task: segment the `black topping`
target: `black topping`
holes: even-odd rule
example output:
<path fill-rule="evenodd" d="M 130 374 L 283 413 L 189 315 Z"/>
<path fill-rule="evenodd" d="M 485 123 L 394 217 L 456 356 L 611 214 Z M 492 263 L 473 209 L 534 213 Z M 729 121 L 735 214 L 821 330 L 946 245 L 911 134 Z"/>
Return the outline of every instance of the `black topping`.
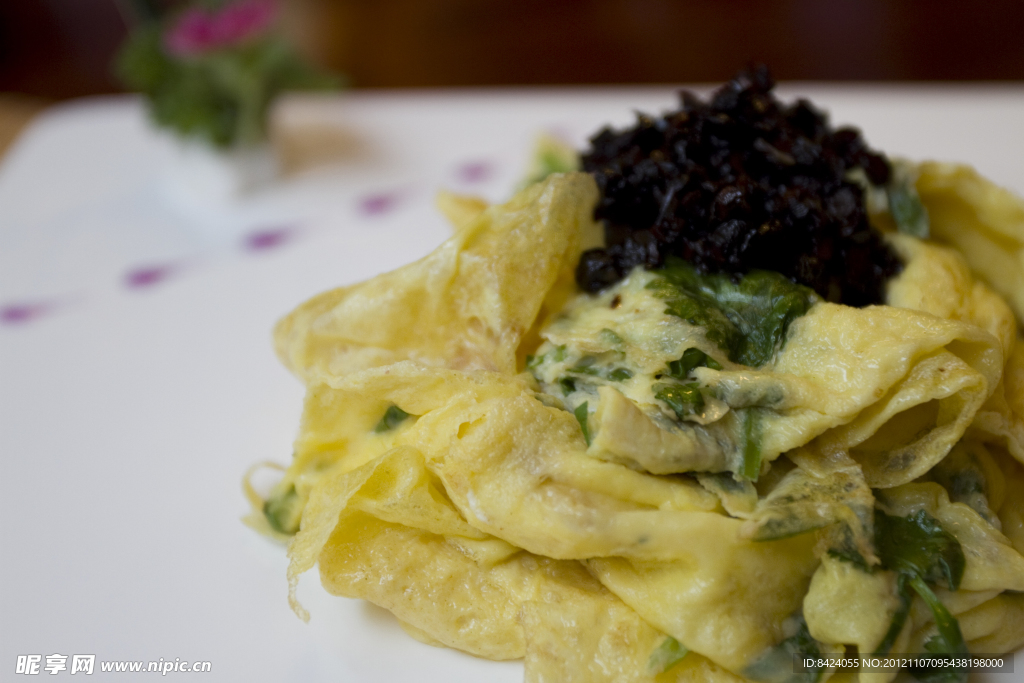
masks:
<path fill-rule="evenodd" d="M 622 279 L 634 266 L 660 267 L 668 255 L 680 256 L 701 271 L 740 274 L 756 268 L 772 270 L 808 286 L 830 301 L 859 306 L 882 302 L 885 281 L 902 269 L 902 263 L 869 226 L 861 187 L 844 179 L 848 171 L 860 167 L 873 185 L 885 185 L 891 172 L 887 159 L 868 148 L 855 128 L 830 129 L 825 115 L 804 99 L 786 107 L 770 93 L 775 83 L 764 65 L 742 71 L 705 103 L 687 91 L 681 93 L 682 109 L 657 118 L 640 114 L 635 127 L 617 132 L 606 127 L 591 139 L 591 149 L 582 155 L 583 169 L 594 174 L 602 196 L 594 217 L 604 222 L 607 247 L 583 253 L 575 277 L 585 291 L 596 292 Z"/>

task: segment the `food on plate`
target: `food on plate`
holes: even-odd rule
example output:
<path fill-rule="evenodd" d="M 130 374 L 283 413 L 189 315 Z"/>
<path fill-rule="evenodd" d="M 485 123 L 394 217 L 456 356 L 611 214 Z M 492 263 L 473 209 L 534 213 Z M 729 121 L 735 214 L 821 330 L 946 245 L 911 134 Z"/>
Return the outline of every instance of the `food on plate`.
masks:
<path fill-rule="evenodd" d="M 305 618 L 294 591 L 301 574 L 318 565 L 322 584 L 332 594 L 366 599 L 392 611 L 413 638 L 492 659 L 524 659 L 526 681 L 820 681 L 830 677 L 885 683 L 898 672 L 819 668 L 795 672 L 792 654 L 986 653 L 1009 652 L 1024 644 L 1024 354 L 1018 327 L 1024 313 L 1024 202 L 961 166 L 890 161 L 867 147 L 856 130 L 829 128 L 826 117 L 807 102 L 778 103 L 766 70 L 745 71 L 705 103 L 684 93 L 680 110 L 621 131 L 602 130 L 581 158 L 585 172 L 555 173 L 534 181 L 501 206 L 444 195 L 438 203 L 455 224 L 455 234 L 430 255 L 395 271 L 314 297 L 278 323 L 274 338 L 280 358 L 308 389 L 292 463 L 266 499 L 252 492 L 251 526 L 289 541 L 291 604 Z M 965 680 L 964 669 L 911 671 L 921 680 Z"/>

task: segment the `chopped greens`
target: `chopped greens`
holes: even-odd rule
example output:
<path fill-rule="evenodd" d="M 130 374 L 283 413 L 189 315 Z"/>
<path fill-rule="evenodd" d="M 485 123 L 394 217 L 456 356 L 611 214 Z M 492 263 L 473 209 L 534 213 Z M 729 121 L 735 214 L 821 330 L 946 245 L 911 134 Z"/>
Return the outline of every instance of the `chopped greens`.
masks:
<path fill-rule="evenodd" d="M 798 627 L 797 632 L 766 651 L 743 671 L 744 676 L 754 680 L 775 683 L 815 683 L 820 679 L 823 672 L 822 668 L 814 668 L 801 672 L 794 671 L 794 655 L 799 654 L 816 656 L 821 654 L 820 644 L 810 635 L 805 619 L 798 617 Z"/>
<path fill-rule="evenodd" d="M 850 564 L 865 572 L 872 571 L 862 554 L 854 548 L 851 540 L 850 544 L 845 544 L 837 548 L 831 548 L 826 552 L 830 557 Z"/>
<path fill-rule="evenodd" d="M 939 600 L 920 576 L 915 576 L 909 580 L 910 584 L 931 610 L 934 618 L 937 633 L 926 641 L 924 646 L 929 653 L 962 655 L 967 654 L 968 650 L 957 620 Z M 916 678 L 924 683 L 966 683 L 969 669 L 952 667 L 934 668 L 916 667 L 910 669 L 910 673 Z"/>
<path fill-rule="evenodd" d="M 717 496 L 727 513 L 733 517 L 745 517 L 754 512 L 758 502 L 758 494 L 752 483 L 745 479 L 737 479 L 732 472 L 706 473 L 696 473 L 696 478 L 702 487 Z"/>
<path fill-rule="evenodd" d="M 554 173 L 564 173 L 578 170 L 580 163 L 578 154 L 573 147 L 551 135 L 542 135 L 536 142 L 530 170 L 524 184 L 527 185 L 544 180 L 548 176 Z"/>
<path fill-rule="evenodd" d="M 923 239 L 928 239 L 930 232 L 930 226 L 928 213 L 912 184 L 908 183 L 895 183 L 886 188 L 890 213 L 899 231 Z"/>
<path fill-rule="evenodd" d="M 576 165 L 572 159 L 553 150 L 545 150 L 539 157 L 538 162 L 540 169 L 535 178 L 535 182 L 541 180 L 554 173 L 564 173 L 576 170 Z"/>
<path fill-rule="evenodd" d="M 686 350 L 680 359 L 672 361 L 668 364 L 668 375 L 676 379 L 683 380 L 689 376 L 693 369 L 700 367 L 707 367 L 716 370 L 722 370 L 722 366 L 712 358 L 696 347 L 693 347 Z"/>
<path fill-rule="evenodd" d="M 990 508 L 988 497 L 989 483 L 977 454 L 972 449 L 972 445 L 962 440 L 948 455 L 928 472 L 928 477 L 946 489 L 952 502 L 965 503 L 995 527 L 1000 528 L 999 518 Z"/>
<path fill-rule="evenodd" d="M 781 382 L 775 381 L 754 381 L 741 384 L 729 382 L 716 385 L 714 389 L 716 397 L 723 401 L 733 408 L 763 407 L 767 408 L 776 406 L 784 401 L 786 397 L 785 389 Z"/>
<path fill-rule="evenodd" d="M 858 544 L 858 537 L 848 522 L 843 522 L 832 537 L 832 546 L 827 550 L 827 554 L 834 559 L 846 562 L 867 573 L 871 573 L 873 569 L 868 563 L 861 551 L 862 549 Z M 864 511 L 864 522 L 873 518 L 873 508 Z M 869 527 L 866 531 L 873 531 L 873 527 Z M 868 540 L 862 538 L 861 542 Z"/>
<path fill-rule="evenodd" d="M 967 502 L 974 494 L 986 494 L 986 480 L 983 472 L 978 468 L 966 468 L 956 472 L 941 471 L 937 473 L 933 472 L 932 476 L 948 491 L 952 502 Z"/>
<path fill-rule="evenodd" d="M 409 417 L 410 415 L 395 405 L 391 405 L 385 412 L 383 416 L 373 430 L 376 433 L 383 433 L 392 430 Z"/>
<path fill-rule="evenodd" d="M 565 345 L 559 345 L 547 353 L 539 355 L 531 355 L 526 357 L 526 367 L 529 369 L 534 369 L 547 362 L 556 363 L 564 361 L 567 356 L 567 349 Z"/>
<path fill-rule="evenodd" d="M 269 497 L 264 503 L 263 512 L 270 526 L 278 532 L 291 535 L 298 530 L 302 512 L 302 507 L 294 485 L 290 485 L 287 489 Z"/>
<path fill-rule="evenodd" d="M 619 367 L 610 368 L 597 365 L 597 359 L 593 356 L 584 356 L 576 365 L 567 371 L 576 374 L 581 374 L 603 378 L 612 381 L 620 382 L 632 378 L 632 372 L 625 368 Z"/>
<path fill-rule="evenodd" d="M 600 329 L 599 337 L 602 342 L 610 346 L 618 347 L 624 343 L 622 337 L 613 331 L 607 328 Z"/>
<path fill-rule="evenodd" d="M 936 519 L 923 510 L 906 517 L 891 516 L 877 509 L 875 515 L 876 548 L 883 567 L 914 576 L 919 576 L 922 580 L 934 583 L 944 579 L 950 591 L 958 590 L 965 567 L 965 557 L 960 544 L 954 536 L 943 529 Z"/>
<path fill-rule="evenodd" d="M 545 353 L 526 357 L 526 367 L 539 382 L 555 384 L 560 388 L 563 395 L 567 396 L 583 389 L 589 384 L 594 384 L 587 379 L 594 378 L 608 382 L 626 382 L 634 376 L 632 371 L 617 364 L 625 358 L 624 351 L 609 351 L 595 355 L 584 355 L 573 362 L 573 355 L 565 344 L 547 348 Z M 602 339 L 612 334 L 621 343 L 621 339 L 611 331 L 606 329 L 601 332 Z M 552 371 L 551 365 L 574 363 L 569 367 L 565 367 Z"/>
<path fill-rule="evenodd" d="M 670 669 L 682 660 L 690 651 L 673 637 L 669 636 L 653 651 L 648 661 L 648 669 L 649 673 L 656 675 L 664 672 Z"/>
<path fill-rule="evenodd" d="M 632 377 L 632 372 L 627 369 L 619 367 L 621 368 L 614 368 L 606 374 L 606 378 L 610 380 L 619 382 L 627 380 Z"/>
<path fill-rule="evenodd" d="M 587 444 L 589 446 L 591 442 L 591 437 L 588 425 L 588 402 L 584 402 L 577 407 L 574 411 L 574 415 L 579 423 L 584 437 Z"/>
<path fill-rule="evenodd" d="M 660 383 L 654 385 L 655 398 L 669 406 L 675 413 L 678 419 L 683 420 L 686 416 L 701 412 L 704 406 L 704 400 L 697 383 L 680 384 L 672 383 Z"/>
<path fill-rule="evenodd" d="M 807 521 L 796 516 L 769 518 L 759 526 L 752 540 L 761 542 L 781 540 L 822 528 L 823 524 L 816 521 Z"/>
<path fill-rule="evenodd" d="M 859 470 L 852 468 L 836 468 L 827 475 L 816 474 L 797 466 L 775 480 L 768 491 L 757 502 L 753 513 L 745 524 L 742 535 L 756 541 L 771 541 L 829 527 L 830 531 L 827 536 L 832 546 L 855 549 L 860 536 L 866 535 L 862 529 L 864 520 L 870 522 L 873 502 L 870 491 Z"/>
<path fill-rule="evenodd" d="M 740 475 L 751 481 L 757 481 L 760 472 L 761 462 L 761 418 L 759 412 L 754 409 L 745 409 L 737 412 L 743 412 L 742 433 L 742 450 L 743 460 Z"/>
<path fill-rule="evenodd" d="M 874 654 L 879 655 L 884 655 L 889 653 L 903 629 L 911 608 L 912 598 L 907 587 L 908 575 L 900 573 L 897 578 L 897 595 L 900 600 L 900 604 L 895 613 L 889 628 Z"/>
<path fill-rule="evenodd" d="M 731 361 L 758 368 L 769 361 L 782 345 L 789 323 L 807 312 L 820 298 L 809 288 L 795 284 L 777 272 L 757 270 L 744 274 L 736 283 L 727 273 L 700 274 L 691 264 L 671 256 L 648 287 L 667 302 L 666 312 L 705 329 L 707 339 L 726 352 Z"/>
<path fill-rule="evenodd" d="M 577 364 L 568 370 L 570 372 L 576 374 L 583 374 L 593 376 L 598 376 L 602 373 L 600 367 L 595 367 L 596 358 L 592 356 L 584 356 Z"/>
<path fill-rule="evenodd" d="M 901 604 L 878 651 L 882 655 L 889 650 L 902 630 L 910 608 L 911 588 L 925 601 L 932 613 L 937 633 L 925 643 L 926 651 L 935 654 L 967 654 L 966 645 L 956 619 L 937 598 L 927 583 L 945 582 L 951 591 L 958 590 L 965 566 L 965 557 L 960 543 L 923 509 L 906 517 L 898 517 L 876 510 L 875 519 L 876 548 L 883 568 L 899 571 L 898 588 Z M 967 670 L 950 668 L 936 669 L 917 668 L 909 670 L 917 679 L 927 683 L 966 683 Z"/>

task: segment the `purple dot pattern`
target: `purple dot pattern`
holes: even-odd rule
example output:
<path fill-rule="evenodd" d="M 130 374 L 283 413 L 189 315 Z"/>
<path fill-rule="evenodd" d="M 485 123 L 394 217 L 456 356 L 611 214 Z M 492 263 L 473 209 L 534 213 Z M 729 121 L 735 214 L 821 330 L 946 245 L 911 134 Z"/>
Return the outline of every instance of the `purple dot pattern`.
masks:
<path fill-rule="evenodd" d="M 473 161 L 461 165 L 456 171 L 456 175 L 459 180 L 464 183 L 470 184 L 482 182 L 490 178 L 493 172 L 493 168 L 491 164 L 485 161 Z"/>
<path fill-rule="evenodd" d="M 401 193 L 397 191 L 374 194 L 366 196 L 359 201 L 359 210 L 363 215 L 370 216 L 378 216 L 392 211 L 397 205 L 401 198 Z"/>
<path fill-rule="evenodd" d="M 282 246 L 294 236 L 294 231 L 290 228 L 279 228 L 254 231 L 244 238 L 244 247 L 249 251 L 254 252 L 267 251 Z"/>
<path fill-rule="evenodd" d="M 36 303 L 34 304 L 13 304 L 0 308 L 0 324 L 9 325 L 16 325 L 26 323 L 47 314 L 53 309 L 53 305 L 49 303 Z"/>
<path fill-rule="evenodd" d="M 124 278 L 124 285 L 131 289 L 140 289 L 149 287 L 157 284 L 163 281 L 172 275 L 177 268 L 175 265 L 161 265 L 157 266 L 149 266 L 133 269 L 127 272 Z"/>
<path fill-rule="evenodd" d="M 142 265 L 128 270 L 121 277 L 121 284 L 125 289 L 140 290 L 155 286 L 177 275 L 182 268 L 180 263 Z M 255 230 L 244 237 L 240 245 L 245 252 L 252 253 L 269 251 L 285 245 L 296 237 L 297 231 L 293 226 Z M 58 307 L 52 302 L 39 302 L 33 303 L 19 302 L 0 306 L 0 326 L 16 326 L 28 323 L 51 314 Z M 366 195 L 357 201 L 358 214 L 367 217 L 376 217 L 392 211 L 404 200 L 408 189 L 384 191 Z M 467 184 L 482 182 L 493 176 L 493 166 L 490 162 L 477 160 L 464 163 L 456 167 L 456 179 Z"/>

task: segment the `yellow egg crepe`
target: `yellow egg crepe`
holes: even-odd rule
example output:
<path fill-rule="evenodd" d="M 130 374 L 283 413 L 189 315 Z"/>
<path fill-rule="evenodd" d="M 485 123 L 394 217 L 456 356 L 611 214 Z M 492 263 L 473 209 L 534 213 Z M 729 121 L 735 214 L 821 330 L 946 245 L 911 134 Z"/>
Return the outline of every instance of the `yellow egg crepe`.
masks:
<path fill-rule="evenodd" d="M 1024 359 L 1018 321 L 1024 312 L 1024 210 L 1020 199 L 964 168 L 924 163 L 916 168 L 917 190 L 930 218 L 934 242 L 890 231 L 886 238 L 906 265 L 888 285 L 886 304 L 852 309 L 768 276 L 745 283 L 796 303 L 784 334 L 754 365 L 733 361 L 722 349 L 713 327 L 672 313 L 690 272 L 638 270 L 598 294 L 580 293 L 572 276 L 582 250 L 602 243 L 592 216 L 598 189 L 588 173 L 553 174 L 495 206 L 447 195 L 439 201 L 457 229 L 432 255 L 392 272 L 314 297 L 278 323 L 275 341 L 280 358 L 308 388 L 292 464 L 267 498 L 254 497 L 252 526 L 287 539 L 293 608 L 306 617 L 293 591 L 301 574 L 318 565 L 322 584 L 332 594 L 366 599 L 393 612 L 412 636 L 491 659 L 524 659 L 526 681 L 819 681 L 836 673 L 828 666 L 807 674 L 793 673 L 792 653 L 927 652 L 949 634 L 947 614 L 971 652 L 1008 652 L 1024 644 Z M 920 538 L 941 562 L 899 555 Z M 843 672 L 866 683 L 887 683 L 897 672 Z M 681 363 L 690 383 L 664 383 Z"/>

